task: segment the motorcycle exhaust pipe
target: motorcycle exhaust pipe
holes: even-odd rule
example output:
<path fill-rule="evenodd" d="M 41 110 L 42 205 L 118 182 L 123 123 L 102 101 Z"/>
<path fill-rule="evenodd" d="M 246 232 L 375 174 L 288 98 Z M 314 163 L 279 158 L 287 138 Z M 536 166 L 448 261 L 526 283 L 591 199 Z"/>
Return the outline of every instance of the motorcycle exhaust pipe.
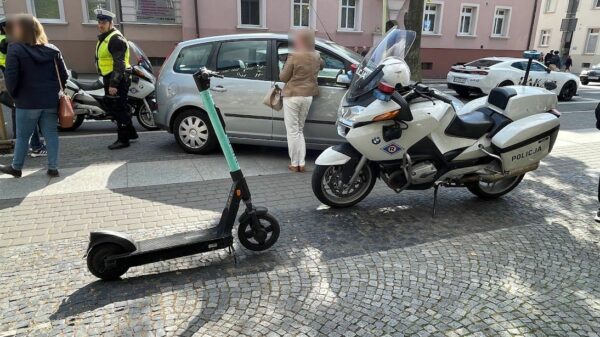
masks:
<path fill-rule="evenodd" d="M 539 162 L 538 162 L 531 165 L 523 167 L 523 168 L 509 172 L 508 174 L 504 174 L 500 173 L 485 175 L 477 175 L 475 174 L 464 177 L 458 181 L 463 184 L 466 183 L 470 183 L 482 181 L 487 183 L 491 183 L 507 178 L 516 176 L 532 171 L 536 170 L 539 166 Z"/>

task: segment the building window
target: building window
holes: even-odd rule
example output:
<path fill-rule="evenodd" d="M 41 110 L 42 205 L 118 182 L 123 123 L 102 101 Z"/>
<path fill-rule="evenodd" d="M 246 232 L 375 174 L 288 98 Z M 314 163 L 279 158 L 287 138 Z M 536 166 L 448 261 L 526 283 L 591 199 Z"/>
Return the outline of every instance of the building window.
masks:
<path fill-rule="evenodd" d="M 463 5 L 461 8 L 461 12 L 459 26 L 459 35 L 466 35 L 471 36 L 475 35 L 475 31 L 477 19 L 477 6 L 467 5 Z"/>
<path fill-rule="evenodd" d="M 347 30 L 354 31 L 359 30 L 359 26 L 360 10 L 359 4 L 360 0 L 340 0 L 340 15 L 339 30 Z"/>
<path fill-rule="evenodd" d="M 93 12 L 97 9 L 105 9 L 113 12 L 113 8 L 111 0 L 83 0 L 83 8 L 85 12 L 84 19 L 87 22 L 96 22 L 96 14 Z"/>
<path fill-rule="evenodd" d="M 423 27 L 422 32 L 425 34 L 440 34 L 441 30 L 442 7 L 442 3 L 426 3 L 424 8 L 423 21 Z"/>
<path fill-rule="evenodd" d="M 510 24 L 510 20 L 511 8 L 496 8 L 495 12 L 493 25 L 492 36 L 500 37 L 504 37 L 508 36 L 508 32 Z"/>
<path fill-rule="evenodd" d="M 588 33 L 585 46 L 584 53 L 585 54 L 595 54 L 597 48 L 598 42 L 598 37 L 600 33 L 600 28 L 593 28 L 588 30 Z"/>
<path fill-rule="evenodd" d="M 63 3 L 63 0 L 29 0 L 27 3 L 28 11 L 33 15 L 37 17 L 41 22 L 46 23 L 61 23 L 65 22 Z"/>
<path fill-rule="evenodd" d="M 264 27 L 263 20 L 264 17 L 263 12 L 264 4 L 264 0 L 239 0 L 239 26 L 260 27 Z"/>
<path fill-rule="evenodd" d="M 546 0 L 545 2 L 544 9 L 544 13 L 552 13 L 556 11 L 557 0 Z"/>
<path fill-rule="evenodd" d="M 293 0 L 292 7 L 293 22 L 292 25 L 294 27 L 310 27 L 311 25 L 310 14 L 310 10 L 311 0 Z"/>
<path fill-rule="evenodd" d="M 136 0 L 136 21 L 144 23 L 155 23 L 159 24 L 164 23 L 176 23 L 175 0 Z"/>
<path fill-rule="evenodd" d="M 546 47 L 550 44 L 550 40 L 551 32 L 550 30 L 541 30 L 540 35 L 539 47 Z"/>

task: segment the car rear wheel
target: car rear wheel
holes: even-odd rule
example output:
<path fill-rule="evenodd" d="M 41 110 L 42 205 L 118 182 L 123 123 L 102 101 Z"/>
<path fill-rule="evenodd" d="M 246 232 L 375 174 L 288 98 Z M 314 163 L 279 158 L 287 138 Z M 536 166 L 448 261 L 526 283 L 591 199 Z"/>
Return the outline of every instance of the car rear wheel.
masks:
<path fill-rule="evenodd" d="M 218 141 L 208 116 L 204 111 L 196 110 L 186 110 L 179 115 L 174 122 L 173 129 L 174 137 L 181 148 L 188 153 L 197 154 L 206 154 L 212 152 L 218 144 Z"/>
<path fill-rule="evenodd" d="M 582 86 L 583 85 L 587 85 L 589 84 L 589 80 L 587 79 L 581 79 Z"/>
<path fill-rule="evenodd" d="M 561 90 L 559 95 L 558 98 L 563 101 L 570 101 L 575 95 L 577 90 L 577 86 L 576 85 L 573 81 L 570 81 L 565 84 Z"/>

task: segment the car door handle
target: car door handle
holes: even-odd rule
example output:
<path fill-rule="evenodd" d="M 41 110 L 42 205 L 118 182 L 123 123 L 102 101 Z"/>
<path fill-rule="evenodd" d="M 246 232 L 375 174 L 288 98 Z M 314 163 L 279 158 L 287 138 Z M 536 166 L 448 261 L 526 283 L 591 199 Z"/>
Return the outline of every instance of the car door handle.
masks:
<path fill-rule="evenodd" d="M 225 92 L 228 90 L 221 85 L 216 85 L 218 86 L 212 87 L 210 89 L 211 91 L 220 92 Z"/>

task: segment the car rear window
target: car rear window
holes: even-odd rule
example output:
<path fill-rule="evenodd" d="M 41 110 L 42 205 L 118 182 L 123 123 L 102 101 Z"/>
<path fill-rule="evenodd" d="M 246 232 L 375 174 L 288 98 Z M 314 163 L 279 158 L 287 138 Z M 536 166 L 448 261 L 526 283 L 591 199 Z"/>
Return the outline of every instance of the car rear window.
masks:
<path fill-rule="evenodd" d="M 214 44 L 210 44 L 202 44 L 191 46 L 186 47 L 181 50 L 175 62 L 174 67 L 175 72 L 183 73 L 192 74 L 196 72 L 202 67 L 206 66 Z"/>
<path fill-rule="evenodd" d="M 503 62 L 498 60 L 482 59 L 480 59 L 466 64 L 465 65 L 465 66 L 478 67 L 490 67 L 494 65 Z"/>

